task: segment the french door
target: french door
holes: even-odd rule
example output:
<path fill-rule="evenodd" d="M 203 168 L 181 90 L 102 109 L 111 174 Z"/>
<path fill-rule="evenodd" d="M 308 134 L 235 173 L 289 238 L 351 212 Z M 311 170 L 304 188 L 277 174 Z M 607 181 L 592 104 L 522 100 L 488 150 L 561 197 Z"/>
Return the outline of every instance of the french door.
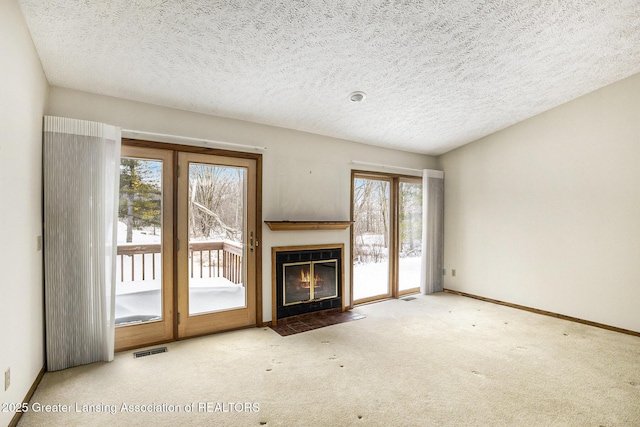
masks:
<path fill-rule="evenodd" d="M 118 280 L 116 286 L 116 349 L 120 350 L 248 326 L 256 325 L 257 213 L 257 159 L 249 158 L 122 145 L 118 243 Z"/>
<path fill-rule="evenodd" d="M 191 153 L 178 153 L 178 238 L 179 246 L 177 252 L 178 304 L 178 337 L 187 337 L 252 325 L 256 324 L 256 273 L 255 269 L 256 251 L 256 205 L 247 201 L 255 199 L 256 168 L 253 159 L 232 158 Z"/>
<path fill-rule="evenodd" d="M 420 178 L 387 174 L 352 172 L 352 247 L 352 302 L 358 304 L 418 292 L 420 288 L 422 244 L 422 184 Z"/>
<path fill-rule="evenodd" d="M 152 343 L 171 340 L 174 334 L 173 277 L 174 266 L 173 259 L 173 204 L 174 191 L 173 182 L 173 155 L 172 151 L 127 146 L 123 145 L 121 151 L 120 186 L 117 235 L 118 239 L 115 296 L 115 350 L 137 347 Z"/>

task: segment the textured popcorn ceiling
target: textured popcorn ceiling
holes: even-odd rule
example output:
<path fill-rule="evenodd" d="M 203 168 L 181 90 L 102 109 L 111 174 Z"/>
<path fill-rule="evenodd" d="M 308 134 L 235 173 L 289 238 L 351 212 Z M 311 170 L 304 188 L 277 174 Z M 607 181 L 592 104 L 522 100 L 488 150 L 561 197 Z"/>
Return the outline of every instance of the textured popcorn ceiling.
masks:
<path fill-rule="evenodd" d="M 227 117 L 242 119 L 419 153 L 440 154 L 640 71 L 640 0 L 506 0 L 502 1 L 406 0 L 247 0 L 241 1 L 181 0 L 19 0 L 49 81 L 53 85 Z M 347 100 L 348 94 L 358 89 L 368 94 L 360 105 Z"/>

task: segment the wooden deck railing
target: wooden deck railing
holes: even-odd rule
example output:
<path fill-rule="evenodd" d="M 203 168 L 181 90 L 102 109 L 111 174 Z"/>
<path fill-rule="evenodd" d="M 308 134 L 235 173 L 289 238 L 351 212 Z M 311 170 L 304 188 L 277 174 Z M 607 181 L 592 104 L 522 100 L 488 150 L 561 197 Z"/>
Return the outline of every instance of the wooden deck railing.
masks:
<path fill-rule="evenodd" d="M 225 241 L 221 242 L 194 242 L 189 245 L 189 273 L 191 278 L 219 277 L 223 277 L 236 284 L 242 282 L 242 246 L 237 243 Z"/>
<path fill-rule="evenodd" d="M 118 264 L 120 268 L 120 273 L 119 277 L 121 282 L 125 282 L 125 266 L 128 267 L 129 263 L 125 264 L 125 259 L 130 261 L 130 275 L 127 273 L 127 281 L 132 281 L 141 276 L 141 280 L 148 280 L 149 273 L 146 265 L 150 257 L 151 267 L 151 280 L 156 280 L 156 273 L 159 273 L 161 269 L 160 259 L 161 249 L 161 244 L 147 244 L 143 245 L 137 244 L 122 244 L 117 247 Z M 138 268 L 142 273 L 137 275 L 136 261 L 140 261 Z M 137 258 L 136 255 L 142 255 Z"/>
<path fill-rule="evenodd" d="M 204 278 L 223 277 L 236 284 L 241 283 L 243 279 L 242 274 L 242 257 L 243 253 L 241 244 L 227 241 L 202 241 L 189 244 L 189 278 Z M 161 265 L 161 244 L 120 244 L 117 249 L 119 273 L 118 277 L 120 281 L 153 280 L 160 277 Z"/>

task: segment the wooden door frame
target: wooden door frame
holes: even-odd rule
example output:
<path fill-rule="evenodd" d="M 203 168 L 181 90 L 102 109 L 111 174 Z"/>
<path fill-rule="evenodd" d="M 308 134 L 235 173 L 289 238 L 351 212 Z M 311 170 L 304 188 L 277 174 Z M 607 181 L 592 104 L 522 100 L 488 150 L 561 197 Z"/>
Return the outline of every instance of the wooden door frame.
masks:
<path fill-rule="evenodd" d="M 261 247 L 262 237 L 262 153 L 252 153 L 196 146 L 160 142 L 129 138 L 122 138 L 122 146 L 128 146 L 173 151 L 173 168 L 172 172 L 173 180 L 172 186 L 173 194 L 173 200 L 177 200 L 177 170 L 178 166 L 177 162 L 178 152 L 196 153 L 229 157 L 254 159 L 256 163 L 256 182 L 255 213 L 256 225 L 255 234 L 256 246 L 255 265 L 256 275 L 255 279 L 256 285 L 255 295 L 256 313 L 256 326 L 264 326 L 263 315 L 262 280 L 262 251 Z M 172 312 L 173 318 L 173 335 L 171 339 L 154 342 L 147 345 L 153 345 L 178 340 L 177 305 L 177 269 L 173 267 L 173 308 Z M 177 231 L 177 224 L 174 220 L 172 247 L 176 247 Z M 173 218 L 177 218 L 177 203 L 173 203 Z M 173 266 L 177 265 L 177 251 L 173 251 Z"/>

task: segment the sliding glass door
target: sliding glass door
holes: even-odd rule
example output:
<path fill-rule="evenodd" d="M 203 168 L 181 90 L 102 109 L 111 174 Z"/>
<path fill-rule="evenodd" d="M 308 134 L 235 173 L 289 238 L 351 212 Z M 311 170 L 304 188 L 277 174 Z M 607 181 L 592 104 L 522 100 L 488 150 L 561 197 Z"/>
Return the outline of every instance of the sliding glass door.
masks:
<path fill-rule="evenodd" d="M 394 175 L 363 172 L 353 172 L 352 179 L 352 250 L 352 303 L 357 304 L 418 292 L 420 287 L 422 244 L 422 186 L 420 178 Z"/>

